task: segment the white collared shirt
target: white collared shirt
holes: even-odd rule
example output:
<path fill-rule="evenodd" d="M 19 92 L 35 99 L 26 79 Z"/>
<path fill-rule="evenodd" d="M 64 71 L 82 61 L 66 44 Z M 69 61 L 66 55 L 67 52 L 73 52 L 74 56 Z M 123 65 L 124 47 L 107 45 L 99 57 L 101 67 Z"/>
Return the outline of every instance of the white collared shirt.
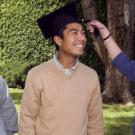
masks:
<path fill-rule="evenodd" d="M 65 75 L 71 75 L 73 73 L 77 66 L 79 62 L 78 58 L 76 61 L 76 62 L 72 67 L 68 68 L 64 68 L 64 67 L 60 62 L 57 57 L 58 57 L 57 52 L 55 56 L 54 54 L 53 60 L 54 62 L 61 71 L 64 72 Z"/>

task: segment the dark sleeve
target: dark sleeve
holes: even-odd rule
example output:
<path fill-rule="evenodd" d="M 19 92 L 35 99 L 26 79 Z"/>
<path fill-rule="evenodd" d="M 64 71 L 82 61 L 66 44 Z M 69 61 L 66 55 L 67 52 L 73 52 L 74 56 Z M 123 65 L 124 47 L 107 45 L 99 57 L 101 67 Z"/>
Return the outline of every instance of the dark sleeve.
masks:
<path fill-rule="evenodd" d="M 135 60 L 129 60 L 128 56 L 122 52 L 112 61 L 112 64 L 124 75 L 131 81 L 135 82 Z"/>

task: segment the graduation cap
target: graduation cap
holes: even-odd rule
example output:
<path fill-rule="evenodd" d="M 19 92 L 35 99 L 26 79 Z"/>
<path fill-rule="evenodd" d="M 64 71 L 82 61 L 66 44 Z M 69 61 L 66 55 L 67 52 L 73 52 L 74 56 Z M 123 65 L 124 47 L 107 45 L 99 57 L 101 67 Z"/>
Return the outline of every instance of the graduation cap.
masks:
<path fill-rule="evenodd" d="M 72 4 L 69 4 L 55 11 L 50 13 L 50 14 L 42 16 L 42 17 L 37 20 L 39 26 L 42 32 L 45 37 L 45 38 L 49 38 L 59 34 L 59 31 L 63 29 L 67 24 L 71 23 L 76 22 L 78 23 L 79 21 L 77 17 L 76 6 L 76 4 L 74 3 L 70 3 Z"/>

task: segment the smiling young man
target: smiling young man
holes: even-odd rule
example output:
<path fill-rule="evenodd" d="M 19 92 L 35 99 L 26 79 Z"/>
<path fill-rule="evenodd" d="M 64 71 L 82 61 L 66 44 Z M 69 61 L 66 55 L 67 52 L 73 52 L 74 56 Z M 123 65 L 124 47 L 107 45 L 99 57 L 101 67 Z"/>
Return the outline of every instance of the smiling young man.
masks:
<path fill-rule="evenodd" d="M 73 66 L 76 62 L 77 57 L 82 55 L 84 53 L 84 49 L 86 41 L 86 39 L 82 25 L 78 23 L 73 23 L 75 22 L 68 24 L 67 24 L 64 29 L 63 34 L 63 38 L 62 38 L 59 36 L 54 36 L 54 40 L 55 42 L 59 47 L 59 51 L 58 58 L 60 62 L 61 62 L 64 67 L 65 68 L 69 68 Z"/>
<path fill-rule="evenodd" d="M 19 135 L 103 135 L 102 110 L 102 104 L 100 88 L 98 76 L 96 72 L 92 69 L 79 62 L 78 57 L 84 53 L 84 48 L 86 43 L 86 39 L 84 31 L 82 26 L 79 22 L 76 16 L 75 11 L 75 4 L 70 4 L 46 16 L 44 16 L 38 19 L 38 23 L 45 37 L 48 38 L 52 37 L 56 45 L 57 45 L 58 51 L 54 58 L 44 63 L 37 66 L 30 70 L 27 76 L 24 94 L 22 99 L 20 116 L 19 129 Z"/>

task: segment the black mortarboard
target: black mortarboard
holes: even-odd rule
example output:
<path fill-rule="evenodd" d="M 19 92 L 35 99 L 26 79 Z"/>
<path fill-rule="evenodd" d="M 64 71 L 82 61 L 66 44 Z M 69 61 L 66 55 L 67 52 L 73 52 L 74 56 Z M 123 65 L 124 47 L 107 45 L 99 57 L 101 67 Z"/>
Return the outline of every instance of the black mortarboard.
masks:
<path fill-rule="evenodd" d="M 65 26 L 70 23 L 75 22 L 79 22 L 77 16 L 76 9 L 76 5 L 75 3 L 71 3 L 47 15 L 43 16 L 37 20 L 39 26 L 41 30 L 45 37 L 45 38 L 49 38 L 54 36 L 57 35 L 58 35 L 59 31 L 65 27 L 63 26 Z"/>

